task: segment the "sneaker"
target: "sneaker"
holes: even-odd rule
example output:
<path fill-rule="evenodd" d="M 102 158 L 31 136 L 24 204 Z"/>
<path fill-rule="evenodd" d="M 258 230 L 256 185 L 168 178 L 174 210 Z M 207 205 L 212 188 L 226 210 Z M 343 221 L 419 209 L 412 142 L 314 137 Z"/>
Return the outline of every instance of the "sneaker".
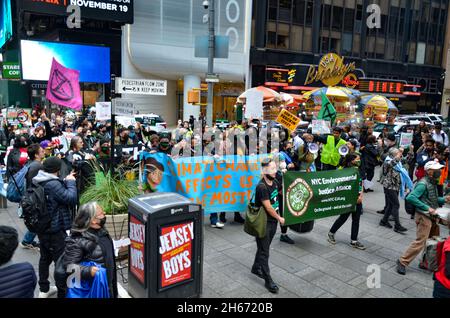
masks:
<path fill-rule="evenodd" d="M 384 214 L 384 210 L 379 210 L 375 212 L 378 214 Z"/>
<path fill-rule="evenodd" d="M 349 244 L 353 247 L 361 250 L 365 250 L 366 248 L 363 244 L 358 241 L 353 241 Z"/>
<path fill-rule="evenodd" d="M 49 298 L 57 293 L 57 287 L 55 286 L 50 286 L 50 288 L 48 292 L 39 292 L 39 294 L 38 298 Z"/>
<path fill-rule="evenodd" d="M 290 244 L 295 244 L 295 243 L 288 235 L 284 234 L 283 233 L 280 237 L 280 241 L 283 242 Z"/>
<path fill-rule="evenodd" d="M 379 223 L 380 226 L 383 226 L 387 228 L 391 229 L 394 227 L 388 222 L 384 222 L 382 219 Z"/>
<path fill-rule="evenodd" d="M 28 243 L 22 242 L 20 244 L 22 248 L 26 249 L 30 249 L 39 251 L 40 249 L 40 244 L 36 242 L 33 241 L 32 243 Z"/>
<path fill-rule="evenodd" d="M 400 226 L 397 227 L 397 226 L 394 227 L 394 231 L 398 233 L 403 233 L 407 231 L 407 229 L 400 225 Z"/>
<path fill-rule="evenodd" d="M 403 264 L 402 265 L 398 259 L 397 262 L 397 272 L 402 275 L 405 275 L 406 273 L 406 268 Z"/>
<path fill-rule="evenodd" d="M 245 223 L 245 219 L 240 215 L 242 214 L 237 213 L 239 214 L 235 214 L 234 218 L 234 222 L 238 223 L 243 224 Z"/>
<path fill-rule="evenodd" d="M 220 222 L 216 222 L 215 224 L 211 224 L 211 227 L 214 228 L 223 228 L 224 226 L 224 224 Z"/>
<path fill-rule="evenodd" d="M 328 235 L 328 242 L 332 244 L 336 244 L 336 242 L 335 237 L 333 233 L 329 232 Z"/>

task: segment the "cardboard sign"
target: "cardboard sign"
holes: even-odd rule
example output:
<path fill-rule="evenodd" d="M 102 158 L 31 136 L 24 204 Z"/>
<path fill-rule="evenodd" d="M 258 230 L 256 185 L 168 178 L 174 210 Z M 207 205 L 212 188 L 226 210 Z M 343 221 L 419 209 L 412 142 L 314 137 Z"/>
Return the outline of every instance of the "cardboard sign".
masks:
<path fill-rule="evenodd" d="M 194 237 L 194 222 L 187 223 L 170 226 L 162 227 L 159 239 L 159 253 L 161 257 L 161 274 L 161 288 L 165 288 L 178 283 L 188 280 L 192 278 L 192 264 L 193 258 L 192 254 L 193 250 L 192 248 Z"/>
<path fill-rule="evenodd" d="M 263 93 L 258 91 L 249 91 L 247 94 L 246 100 L 245 113 L 245 118 L 262 119 L 263 117 Z"/>
<path fill-rule="evenodd" d="M 145 225 L 133 216 L 130 216 L 130 222 L 129 227 L 130 231 L 129 235 L 130 243 L 130 272 L 143 284 L 145 284 L 145 234 Z"/>
<path fill-rule="evenodd" d="M 301 119 L 297 117 L 288 111 L 284 109 L 283 109 L 278 116 L 276 120 L 276 122 L 280 123 L 281 125 L 291 131 L 294 131 L 300 123 Z"/>
<path fill-rule="evenodd" d="M 95 103 L 96 111 L 96 119 L 100 121 L 109 120 L 111 119 L 111 102 L 97 102 Z"/>
<path fill-rule="evenodd" d="M 401 133 L 399 147 L 404 148 L 409 148 L 412 143 L 413 137 L 413 133 Z"/>
<path fill-rule="evenodd" d="M 322 120 L 312 120 L 312 134 L 330 134 L 331 132 L 331 125 L 330 121 Z"/>

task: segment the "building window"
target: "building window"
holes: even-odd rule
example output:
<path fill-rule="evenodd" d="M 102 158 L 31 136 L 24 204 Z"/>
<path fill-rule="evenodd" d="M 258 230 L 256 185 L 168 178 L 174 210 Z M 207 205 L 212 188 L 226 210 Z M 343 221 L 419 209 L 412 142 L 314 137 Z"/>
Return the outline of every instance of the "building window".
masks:
<path fill-rule="evenodd" d="M 275 20 L 275 22 L 278 18 L 278 0 L 269 0 L 269 20 Z"/>
<path fill-rule="evenodd" d="M 352 41 L 353 37 L 352 33 L 343 33 L 342 40 L 342 55 L 347 56 L 351 56 L 352 54 Z"/>
<path fill-rule="evenodd" d="M 312 26 L 313 14 L 313 0 L 307 0 L 306 7 L 306 25 L 308 26 Z"/>
<path fill-rule="evenodd" d="M 335 30 L 340 30 L 342 29 L 343 17 L 343 8 L 338 6 L 334 6 L 333 9 L 333 15 L 332 28 Z"/>
<path fill-rule="evenodd" d="M 322 7 L 321 24 L 323 29 L 328 29 L 330 28 L 331 16 L 331 6 L 329 5 L 323 5 Z"/>
<path fill-rule="evenodd" d="M 300 24 L 304 25 L 305 7 L 305 1 L 303 0 L 294 0 L 293 5 L 293 23 Z"/>
<path fill-rule="evenodd" d="M 279 21 L 290 22 L 291 20 L 291 16 L 292 0 L 279 0 Z"/>
<path fill-rule="evenodd" d="M 353 9 L 345 8 L 344 19 L 343 24 L 344 22 L 344 31 L 349 32 L 353 32 L 354 24 L 354 18 L 355 10 Z"/>

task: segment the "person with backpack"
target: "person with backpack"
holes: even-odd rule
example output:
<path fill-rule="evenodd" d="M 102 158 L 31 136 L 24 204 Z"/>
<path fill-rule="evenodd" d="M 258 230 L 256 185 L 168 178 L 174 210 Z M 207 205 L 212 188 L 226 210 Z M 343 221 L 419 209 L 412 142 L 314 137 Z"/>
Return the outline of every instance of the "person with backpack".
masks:
<path fill-rule="evenodd" d="M 9 154 L 7 160 L 8 182 L 12 182 L 12 177 L 22 169 L 28 160 L 27 148 L 29 144 L 29 139 L 24 135 L 16 137 L 13 150 Z"/>
<path fill-rule="evenodd" d="M 414 188 L 414 190 L 405 198 L 408 202 L 415 206 L 415 218 L 417 229 L 416 240 L 410 245 L 406 251 L 397 261 L 397 272 L 402 275 L 406 275 L 406 268 L 425 247 L 427 239 L 438 233 L 432 233 L 433 223 L 437 229 L 439 229 L 436 225 L 435 217 L 436 213 L 436 209 L 446 203 L 450 202 L 450 195 L 444 198 L 438 196 L 437 185 L 441 175 L 441 170 L 444 166 L 437 161 L 430 161 L 425 166 L 426 176 L 419 181 Z"/>
<path fill-rule="evenodd" d="M 437 272 L 435 272 L 433 276 L 434 281 L 433 298 L 450 298 L 450 235 L 442 244 L 440 252 L 439 266 Z M 450 231 L 450 213 L 447 218 L 447 224 Z"/>
<path fill-rule="evenodd" d="M 23 211 L 25 215 L 33 214 L 28 211 L 27 206 L 43 205 L 41 209 L 45 210 L 49 219 L 44 229 L 37 233 L 40 243 L 39 280 L 40 291 L 39 298 L 47 298 L 58 291 L 58 298 L 65 298 L 65 286 L 59 286 L 50 288 L 50 284 L 48 280 L 49 274 L 49 267 L 52 262 L 56 262 L 63 252 L 65 247 L 64 241 L 67 236 L 66 231 L 71 229 L 72 221 L 71 209 L 77 204 L 77 197 L 76 180 L 73 173 L 69 174 L 64 181 L 59 178 L 59 174 L 62 166 L 62 160 L 57 157 L 50 157 L 44 161 L 43 166 L 44 169 L 39 171 L 38 175 L 33 178 L 33 188 L 43 187 L 44 197 L 38 198 L 35 197 L 36 204 L 23 205 Z M 40 216 L 45 217 L 41 212 Z M 34 211 L 35 214 L 40 212 Z M 25 219 L 27 225 L 27 217 Z M 32 202 L 34 200 L 27 200 Z"/>
<path fill-rule="evenodd" d="M 29 161 L 28 170 L 25 176 L 26 184 L 27 189 L 31 187 L 32 183 L 32 179 L 37 175 L 39 171 L 43 169 L 42 161 L 45 157 L 45 153 L 43 148 L 38 144 L 33 144 L 28 147 L 27 153 L 28 151 Z M 34 249 L 39 250 L 39 243 L 34 241 L 36 234 L 29 231 L 27 231 L 24 236 L 23 240 L 20 244 L 22 248 Z"/>

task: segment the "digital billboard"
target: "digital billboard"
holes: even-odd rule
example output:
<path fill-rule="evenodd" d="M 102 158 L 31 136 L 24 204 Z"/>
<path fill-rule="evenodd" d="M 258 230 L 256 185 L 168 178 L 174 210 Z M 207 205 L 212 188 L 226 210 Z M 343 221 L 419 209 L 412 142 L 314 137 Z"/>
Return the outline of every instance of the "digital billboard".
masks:
<path fill-rule="evenodd" d="M 63 43 L 59 42 L 51 42 L 37 41 L 21 40 L 21 53 L 22 76 L 23 80 L 48 81 L 53 58 L 55 58 L 59 63 L 68 68 L 80 71 L 80 82 L 99 83 L 110 83 L 110 47 L 105 47 Z"/>
<path fill-rule="evenodd" d="M 2 48 L 5 44 L 12 36 L 12 17 L 11 4 L 10 0 L 0 0 L 0 48 Z"/>

